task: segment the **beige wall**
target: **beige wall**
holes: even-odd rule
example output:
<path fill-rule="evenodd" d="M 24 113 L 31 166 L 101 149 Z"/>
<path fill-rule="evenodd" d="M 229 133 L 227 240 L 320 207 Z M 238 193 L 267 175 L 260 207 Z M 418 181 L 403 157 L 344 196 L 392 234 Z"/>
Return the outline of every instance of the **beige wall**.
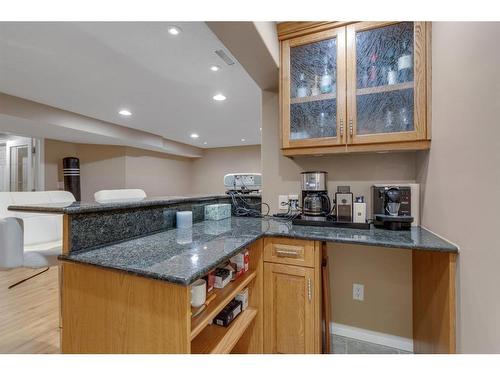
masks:
<path fill-rule="evenodd" d="M 63 182 L 62 167 L 62 158 L 69 156 L 74 156 L 80 158 L 82 201 L 93 201 L 94 192 L 104 189 L 133 188 L 142 188 L 148 196 L 182 195 L 224 193 L 222 179 L 225 174 L 232 172 L 260 172 L 260 146 L 231 147 L 205 150 L 204 156 L 200 159 L 195 160 L 167 155 L 162 153 L 127 147 L 70 143 L 46 139 L 45 144 L 45 185 L 47 190 L 57 190 L 59 181 Z"/>
<path fill-rule="evenodd" d="M 94 201 L 93 196 L 94 192 L 102 189 L 111 189 L 125 186 L 125 148 L 121 146 L 114 146 L 94 145 L 70 143 L 46 139 L 45 144 L 45 182 L 46 190 L 58 190 L 58 182 L 63 182 L 62 167 L 62 158 L 69 156 L 74 156 L 80 158 L 81 180 L 81 195 L 82 201 Z"/>
<path fill-rule="evenodd" d="M 240 172 L 261 173 L 261 149 L 260 145 L 250 145 L 252 146 L 218 148 L 205 150 L 203 157 L 193 161 L 193 173 L 192 193 L 196 194 L 203 193 L 224 193 L 225 189 L 223 183 L 224 174 Z"/>
<path fill-rule="evenodd" d="M 161 153 L 131 148 L 127 147 L 125 153 L 125 187 L 130 188 L 140 188 L 144 190 L 148 196 L 181 195 L 192 194 L 192 165 L 193 161 L 189 159 L 170 156 Z"/>
<path fill-rule="evenodd" d="M 411 293 L 407 293 L 411 288 L 411 272 L 408 278 L 408 271 L 411 267 L 411 255 L 407 252 L 389 251 L 374 247 L 360 247 L 351 253 L 345 250 L 351 247 L 335 244 L 328 244 L 333 261 L 330 266 L 330 278 L 332 282 L 332 316 L 334 322 L 379 332 L 405 337 L 412 337 Z M 306 170 L 324 170 L 328 172 L 328 187 L 331 198 L 336 190 L 337 185 L 350 185 L 354 195 L 364 195 L 370 204 L 369 194 L 370 186 L 376 182 L 416 182 L 416 156 L 415 152 L 389 154 L 341 155 L 318 157 L 299 157 L 293 159 L 281 156 L 278 122 L 278 94 L 264 91 L 262 112 L 263 118 L 262 150 L 263 170 L 263 201 L 268 202 L 273 212 L 277 211 L 279 194 L 300 193 L 299 173 Z M 365 284 L 365 302 L 354 304 L 352 298 L 352 284 L 361 281 Z M 356 307 L 356 314 L 350 314 L 348 309 Z"/>
<path fill-rule="evenodd" d="M 411 251 L 383 248 L 368 248 L 364 246 L 343 244 L 331 244 L 329 255 L 329 263 L 332 268 L 330 276 L 330 285 L 332 292 L 332 314 L 335 322 L 352 326 L 412 339 L 412 320 L 407 317 L 412 315 L 412 274 Z M 355 301 L 352 297 L 352 285 L 353 281 L 365 285 L 364 301 Z"/>
<path fill-rule="evenodd" d="M 423 207 L 422 224 L 461 246 L 458 261 L 458 351 L 465 353 L 500 353 L 500 295 L 498 289 L 500 282 L 500 237 L 498 233 L 500 205 L 499 200 L 500 178 L 500 78 L 498 69 L 500 65 L 500 50 L 496 47 L 500 38 L 500 23 L 433 23 L 432 57 L 433 61 L 432 102 L 432 146 L 430 152 L 421 154 L 417 160 L 418 178 L 424 186 L 422 201 Z"/>

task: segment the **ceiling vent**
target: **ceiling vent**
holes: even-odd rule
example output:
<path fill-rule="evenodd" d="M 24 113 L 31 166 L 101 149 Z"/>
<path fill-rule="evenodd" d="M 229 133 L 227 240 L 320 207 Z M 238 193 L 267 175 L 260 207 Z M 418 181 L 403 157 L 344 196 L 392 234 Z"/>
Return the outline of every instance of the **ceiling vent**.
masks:
<path fill-rule="evenodd" d="M 222 50 L 216 50 L 215 52 L 226 64 L 230 66 L 235 64 L 235 61 L 230 58 L 226 53 L 226 52 L 221 49 Z"/>

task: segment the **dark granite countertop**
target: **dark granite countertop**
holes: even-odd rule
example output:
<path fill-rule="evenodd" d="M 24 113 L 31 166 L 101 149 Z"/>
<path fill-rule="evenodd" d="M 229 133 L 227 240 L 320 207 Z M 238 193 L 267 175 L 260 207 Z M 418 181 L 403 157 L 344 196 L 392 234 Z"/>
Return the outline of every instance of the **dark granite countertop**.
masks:
<path fill-rule="evenodd" d="M 147 277 L 188 285 L 262 236 L 273 236 L 387 247 L 405 249 L 415 249 L 457 253 L 459 248 L 420 227 L 413 227 L 408 231 L 392 231 L 375 228 L 364 230 L 341 228 L 303 226 L 293 225 L 285 220 L 233 217 L 218 221 L 205 221 L 194 224 L 191 229 L 173 229 L 158 233 L 91 250 L 76 252 L 60 257 L 60 259 L 115 269 Z"/>
<path fill-rule="evenodd" d="M 171 196 L 146 198 L 141 200 L 130 200 L 119 202 L 102 203 L 92 202 L 55 203 L 39 204 L 14 205 L 8 206 L 8 210 L 15 211 L 19 211 L 43 213 L 74 214 L 108 211 L 135 208 L 161 206 L 194 201 L 200 202 L 217 199 L 228 199 L 230 196 L 222 194 L 223 195 L 204 195 L 182 196 Z M 252 194 L 247 197 L 260 197 L 260 195 Z"/>

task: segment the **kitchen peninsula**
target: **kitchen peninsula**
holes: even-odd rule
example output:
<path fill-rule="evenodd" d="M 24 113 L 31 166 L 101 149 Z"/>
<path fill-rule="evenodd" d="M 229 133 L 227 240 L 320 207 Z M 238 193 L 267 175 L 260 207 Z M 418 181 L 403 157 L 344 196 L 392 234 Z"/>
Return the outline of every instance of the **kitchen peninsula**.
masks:
<path fill-rule="evenodd" d="M 364 244 L 368 252 L 373 245 L 413 252 L 413 316 L 414 351 L 425 353 L 453 353 L 455 349 L 455 260 L 459 249 L 423 228 L 415 227 L 408 231 L 396 232 L 373 228 L 369 230 L 299 226 L 286 221 L 267 218 L 251 218 L 233 217 L 218 221 L 205 221 L 202 214 L 204 205 L 230 201 L 226 195 L 190 198 L 156 199 L 125 203 L 101 204 L 74 204 L 64 207 L 53 205 L 27 206 L 10 206 L 11 210 L 60 213 L 64 215 L 64 253 L 61 257 L 61 334 L 62 353 L 321 353 L 321 249 L 324 242 Z M 244 249 L 249 249 L 249 272 L 220 291 L 203 313 L 191 318 L 190 284 Z M 209 323 L 246 286 L 249 290 L 249 307 L 228 327 L 219 327 Z M 175 229 L 175 211 L 187 208 L 192 209 L 195 223 L 191 229 Z"/>

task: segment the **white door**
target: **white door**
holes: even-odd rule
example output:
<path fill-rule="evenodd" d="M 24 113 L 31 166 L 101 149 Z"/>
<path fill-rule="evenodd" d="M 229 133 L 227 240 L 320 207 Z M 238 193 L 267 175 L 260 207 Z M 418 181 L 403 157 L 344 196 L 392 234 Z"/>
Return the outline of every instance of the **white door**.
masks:
<path fill-rule="evenodd" d="M 6 143 L 6 154 L 8 169 L 8 178 L 9 182 L 8 187 L 9 191 L 34 191 L 34 179 L 33 156 L 33 141 L 31 138 L 17 137 L 12 137 Z"/>

